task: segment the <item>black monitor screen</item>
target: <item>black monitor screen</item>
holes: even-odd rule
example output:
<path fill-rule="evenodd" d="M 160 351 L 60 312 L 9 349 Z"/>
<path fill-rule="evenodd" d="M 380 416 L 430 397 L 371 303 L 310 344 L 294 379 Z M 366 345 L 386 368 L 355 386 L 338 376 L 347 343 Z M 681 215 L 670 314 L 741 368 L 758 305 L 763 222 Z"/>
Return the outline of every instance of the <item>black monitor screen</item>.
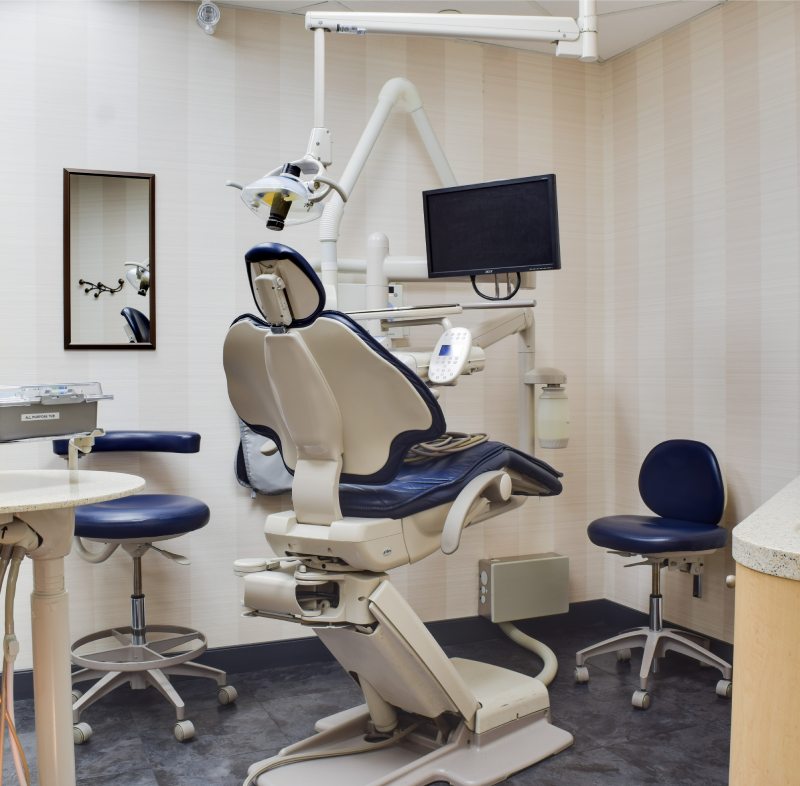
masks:
<path fill-rule="evenodd" d="M 429 277 L 451 277 L 534 270 L 560 269 L 560 261 L 555 174 L 424 191 L 423 196 L 428 269 Z"/>

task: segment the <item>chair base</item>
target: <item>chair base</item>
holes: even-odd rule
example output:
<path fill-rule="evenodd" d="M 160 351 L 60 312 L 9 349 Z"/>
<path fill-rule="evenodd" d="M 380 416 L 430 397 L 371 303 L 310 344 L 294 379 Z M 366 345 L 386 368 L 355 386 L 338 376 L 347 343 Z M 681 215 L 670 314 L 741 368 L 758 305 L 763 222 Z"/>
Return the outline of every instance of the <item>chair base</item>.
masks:
<path fill-rule="evenodd" d="M 642 627 L 625 632 L 579 651 L 576 655 L 575 680 L 580 683 L 588 682 L 589 676 L 584 664 L 587 659 L 604 653 L 617 652 L 619 660 L 627 660 L 631 655 L 625 651 L 635 647 L 643 647 L 643 655 L 639 675 L 639 689 L 635 691 L 632 697 L 632 706 L 646 710 L 650 704 L 648 685 L 650 675 L 658 672 L 658 659 L 662 657 L 669 651 L 679 652 L 697 660 L 702 665 L 716 668 L 721 672 L 723 679 L 717 683 L 716 691 L 719 696 L 730 697 L 731 688 L 732 666 L 708 650 L 709 640 L 697 634 L 670 628 L 654 629 L 650 627 Z"/>
<path fill-rule="evenodd" d="M 97 701 L 125 683 L 129 683 L 132 689 L 139 690 L 154 686 L 174 707 L 177 721 L 185 721 L 185 704 L 169 680 L 169 676 L 201 677 L 214 680 L 219 688 L 218 697 L 221 703 L 226 704 L 236 699 L 235 690 L 228 685 L 225 671 L 191 661 L 206 651 L 207 645 L 205 637 L 200 631 L 177 626 L 148 625 L 136 635 L 130 626 L 100 631 L 77 640 L 72 647 L 72 661 L 81 668 L 72 674 L 72 685 L 96 678 L 96 683 L 73 703 L 73 723 L 77 725 L 83 712 Z M 81 655 L 82 647 L 106 639 L 115 639 L 119 646 Z M 198 642 L 189 650 L 172 652 L 177 648 L 191 643 Z M 153 634 L 160 634 L 161 638 L 152 638 Z M 145 643 L 134 643 L 141 639 Z"/>
<path fill-rule="evenodd" d="M 484 734 L 472 733 L 462 722 L 455 727 L 443 742 L 437 738 L 437 730 L 429 720 L 424 720 L 411 732 L 394 744 L 348 755 L 331 756 L 337 750 L 361 750 L 370 745 L 368 732 L 370 717 L 365 704 L 318 721 L 316 734 L 284 749 L 275 756 L 252 765 L 248 772 L 256 786 L 295 786 L 300 782 L 323 782 L 328 786 L 419 786 L 443 779 L 454 786 L 488 786 L 502 781 L 511 775 L 569 747 L 573 740 L 571 734 L 549 724 L 549 711 L 545 710 L 517 719 Z M 414 716 L 407 716 L 404 725 L 414 724 Z M 275 767 L 259 775 L 255 775 L 268 767 Z"/>

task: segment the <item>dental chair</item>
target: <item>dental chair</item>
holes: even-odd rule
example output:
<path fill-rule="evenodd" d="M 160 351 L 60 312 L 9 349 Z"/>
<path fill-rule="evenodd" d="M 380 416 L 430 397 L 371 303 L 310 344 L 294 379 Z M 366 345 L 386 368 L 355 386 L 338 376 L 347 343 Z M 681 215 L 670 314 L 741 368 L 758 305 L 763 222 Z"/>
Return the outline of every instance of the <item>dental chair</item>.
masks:
<path fill-rule="evenodd" d="M 365 704 L 317 721 L 315 734 L 252 766 L 245 784 L 292 786 L 302 782 L 340 786 L 362 784 L 409 786 L 441 780 L 471 786 L 494 783 L 571 745 L 572 735 L 550 724 L 547 688 L 535 678 L 479 662 L 447 657 L 386 574 L 393 568 L 418 562 L 436 551 L 455 552 L 465 528 L 521 505 L 527 497 L 560 494 L 559 473 L 544 463 L 503 444 L 492 441 L 424 463 L 403 463 L 409 448 L 446 432 L 445 417 L 429 388 L 357 324 L 341 312 L 323 311 L 324 291 L 316 273 L 299 253 L 281 244 L 263 244 L 245 255 L 250 284 L 261 316 L 243 315 L 232 324 L 223 347 L 229 397 L 239 417 L 265 439 L 264 452 L 279 451 L 292 476 L 292 510 L 272 514 L 266 519 L 265 534 L 275 558 L 237 561 L 236 569 L 244 578 L 244 604 L 250 615 L 289 620 L 311 628 L 363 691 Z"/>
<path fill-rule="evenodd" d="M 120 313 L 123 318 L 125 323 L 123 327 L 128 338 L 129 343 L 150 343 L 151 337 L 150 322 L 147 316 L 137 309 L 130 307 L 124 307 Z"/>
<path fill-rule="evenodd" d="M 640 710 L 650 707 L 649 675 L 658 671 L 658 660 L 671 650 L 695 659 L 701 664 L 719 669 L 723 678 L 716 684 L 716 693 L 724 698 L 731 695 L 732 666 L 709 651 L 709 640 L 692 632 L 663 627 L 660 571 L 669 564 L 691 573 L 698 582 L 704 557 L 725 545 L 728 531 L 718 525 L 725 507 L 725 489 L 722 474 L 715 455 L 706 444 L 689 440 L 669 440 L 654 447 L 644 459 L 639 476 L 639 491 L 643 501 L 656 516 L 616 515 L 594 520 L 587 529 L 591 542 L 627 558 L 640 554 L 645 560 L 632 565 L 649 565 L 652 573 L 652 587 L 649 603 L 649 626 L 631 630 L 576 652 L 575 680 L 579 683 L 589 682 L 589 673 L 585 663 L 588 658 L 605 653 L 616 652 L 618 661 L 629 661 L 632 647 L 643 647 L 643 654 L 639 678 L 640 687 L 632 694 L 632 705 Z"/>
<path fill-rule="evenodd" d="M 189 565 L 188 559 L 154 544 L 200 529 L 208 523 L 211 514 L 204 502 L 191 497 L 172 494 L 140 494 L 79 507 L 75 515 L 75 550 L 89 563 L 105 562 L 119 546 L 133 559 L 133 591 L 131 595 L 131 625 L 103 630 L 80 638 L 72 644 L 72 662 L 81 668 L 72 674 L 73 685 L 90 680 L 97 680 L 85 693 L 73 691 L 73 734 L 76 745 L 88 741 L 92 734 L 91 725 L 80 721 L 81 715 L 93 704 L 127 682 L 134 691 L 154 687 L 174 706 L 176 715 L 173 733 L 178 741 L 187 741 L 195 735 L 194 725 L 186 716 L 185 704 L 169 679 L 169 675 L 207 678 L 217 682 L 217 700 L 224 705 L 236 701 L 237 691 L 229 685 L 224 671 L 194 662 L 207 648 L 206 636 L 199 631 L 181 626 L 146 624 L 141 558 L 151 550 L 180 565 Z M 199 452 L 201 435 L 191 432 L 139 431 L 110 431 L 94 439 L 93 452 L 150 452 L 189 454 Z M 57 455 L 68 456 L 69 440 L 56 440 L 52 448 Z M 98 651 L 97 644 L 109 640 L 113 643 Z M 86 541 L 102 544 L 100 548 L 86 546 Z"/>

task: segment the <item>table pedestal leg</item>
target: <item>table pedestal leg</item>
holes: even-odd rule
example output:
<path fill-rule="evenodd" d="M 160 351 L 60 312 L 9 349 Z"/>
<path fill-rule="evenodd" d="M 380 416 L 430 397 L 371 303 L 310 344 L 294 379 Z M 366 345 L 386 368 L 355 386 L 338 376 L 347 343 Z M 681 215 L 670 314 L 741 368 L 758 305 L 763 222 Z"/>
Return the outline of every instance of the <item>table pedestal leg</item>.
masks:
<path fill-rule="evenodd" d="M 33 654 L 34 709 L 40 786 L 75 786 L 74 745 L 72 731 L 72 717 L 68 599 L 64 584 L 64 562 L 62 556 L 51 559 L 33 559 L 33 591 L 31 597 Z"/>

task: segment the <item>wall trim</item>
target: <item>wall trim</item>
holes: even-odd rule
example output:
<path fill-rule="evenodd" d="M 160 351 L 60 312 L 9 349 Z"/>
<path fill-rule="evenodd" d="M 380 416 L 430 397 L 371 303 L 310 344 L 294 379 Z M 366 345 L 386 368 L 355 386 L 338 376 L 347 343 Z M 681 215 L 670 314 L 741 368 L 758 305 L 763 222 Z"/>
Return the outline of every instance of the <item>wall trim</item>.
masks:
<path fill-rule="evenodd" d="M 291 665 L 333 661 L 333 657 L 316 636 L 249 644 L 219 647 L 208 650 L 198 661 L 233 674 L 267 668 L 278 668 Z M 523 621 L 517 623 L 522 630 L 536 636 L 546 637 L 548 633 L 562 630 L 565 626 L 575 628 L 595 622 L 600 619 L 621 630 L 647 624 L 647 614 L 606 599 L 595 599 L 570 604 L 568 613 Z M 486 618 L 475 616 L 429 622 L 426 626 L 440 645 L 445 646 L 502 638 L 504 634 Z M 15 672 L 14 691 L 16 699 L 30 699 L 33 695 L 32 669 Z M 732 663 L 733 648 L 730 643 L 711 638 L 711 651 Z M 671 623 L 664 623 L 674 627 L 682 627 Z"/>

